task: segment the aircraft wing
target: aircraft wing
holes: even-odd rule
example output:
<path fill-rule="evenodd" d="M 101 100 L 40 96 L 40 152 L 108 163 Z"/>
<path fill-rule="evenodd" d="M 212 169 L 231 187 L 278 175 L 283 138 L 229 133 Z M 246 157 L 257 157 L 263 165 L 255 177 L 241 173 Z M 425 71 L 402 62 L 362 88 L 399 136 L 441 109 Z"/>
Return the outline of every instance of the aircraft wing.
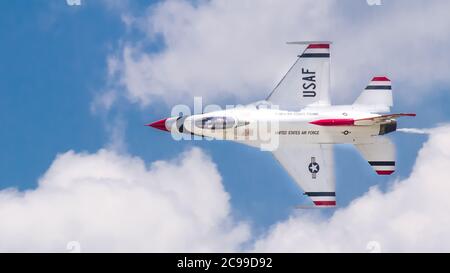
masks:
<path fill-rule="evenodd" d="M 299 55 L 297 60 L 267 98 L 272 104 L 277 105 L 284 110 L 298 110 L 304 107 L 312 104 L 323 105 L 330 105 L 329 93 L 330 81 L 330 42 L 293 42 L 290 44 L 305 44 L 308 46 L 301 55 Z"/>
<path fill-rule="evenodd" d="M 275 157 L 290 175 L 312 200 L 316 207 L 332 207 L 336 206 L 335 189 L 333 151 L 333 146 L 325 144 L 285 145 L 281 145 L 273 153 Z"/>

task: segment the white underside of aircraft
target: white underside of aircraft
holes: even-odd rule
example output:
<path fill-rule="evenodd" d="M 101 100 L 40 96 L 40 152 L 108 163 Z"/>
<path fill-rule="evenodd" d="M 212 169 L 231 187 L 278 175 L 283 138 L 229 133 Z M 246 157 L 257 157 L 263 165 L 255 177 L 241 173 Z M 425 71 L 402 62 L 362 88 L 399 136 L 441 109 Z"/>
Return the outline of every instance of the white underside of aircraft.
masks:
<path fill-rule="evenodd" d="M 307 47 L 265 101 L 258 102 L 247 106 L 195 115 L 168 118 L 149 124 L 149 126 L 174 133 L 181 133 L 234 141 L 271 151 L 278 161 L 296 182 L 312 200 L 315 207 L 336 207 L 336 201 L 333 150 L 333 144 L 353 144 L 362 155 L 379 175 L 391 175 L 395 170 L 395 146 L 385 135 L 395 131 L 397 127 L 397 118 L 403 116 L 415 116 L 415 114 L 387 114 L 393 104 L 391 81 L 385 76 L 374 77 L 352 105 L 331 106 L 329 97 L 330 81 L 330 42 L 294 42 L 294 44 L 303 44 Z"/>

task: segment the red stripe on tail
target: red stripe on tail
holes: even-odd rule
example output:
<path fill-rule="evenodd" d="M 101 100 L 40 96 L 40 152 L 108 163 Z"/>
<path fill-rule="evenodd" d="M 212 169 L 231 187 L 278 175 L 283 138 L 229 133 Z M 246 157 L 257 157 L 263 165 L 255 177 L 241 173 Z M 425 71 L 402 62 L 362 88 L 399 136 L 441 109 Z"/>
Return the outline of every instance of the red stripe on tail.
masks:
<path fill-rule="evenodd" d="M 371 80 L 374 81 L 390 81 L 390 79 L 387 79 L 389 78 L 382 76 L 384 77 L 375 77 Z"/>
<path fill-rule="evenodd" d="M 390 175 L 395 172 L 392 170 L 379 170 L 375 172 L 379 175 Z"/>
<path fill-rule="evenodd" d="M 314 204 L 317 206 L 336 206 L 336 201 L 314 201 Z"/>
<path fill-rule="evenodd" d="M 329 49 L 329 44 L 311 44 L 306 48 L 311 49 Z"/>

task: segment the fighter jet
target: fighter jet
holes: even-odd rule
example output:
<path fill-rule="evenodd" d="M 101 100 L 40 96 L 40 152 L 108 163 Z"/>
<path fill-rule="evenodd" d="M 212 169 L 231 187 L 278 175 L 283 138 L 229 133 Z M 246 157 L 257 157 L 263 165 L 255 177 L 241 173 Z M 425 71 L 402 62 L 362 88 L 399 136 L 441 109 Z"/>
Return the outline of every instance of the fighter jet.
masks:
<path fill-rule="evenodd" d="M 171 117 L 148 124 L 148 126 L 174 133 L 185 134 L 234 141 L 257 147 L 272 143 L 273 149 L 268 149 L 312 201 L 315 208 L 328 208 L 336 206 L 336 199 L 333 154 L 333 144 L 353 144 L 378 175 L 391 175 L 395 170 L 395 146 L 385 135 L 397 130 L 397 118 L 407 116 L 414 117 L 414 113 L 389 113 L 393 103 L 391 80 L 385 76 L 373 77 L 357 99 L 351 105 L 331 105 L 329 93 L 330 85 L 330 41 L 320 42 L 291 42 L 305 47 L 293 65 L 265 100 L 242 107 L 192 115 Z M 260 126 L 268 123 L 270 126 Z M 265 127 L 265 131 L 259 128 Z"/>

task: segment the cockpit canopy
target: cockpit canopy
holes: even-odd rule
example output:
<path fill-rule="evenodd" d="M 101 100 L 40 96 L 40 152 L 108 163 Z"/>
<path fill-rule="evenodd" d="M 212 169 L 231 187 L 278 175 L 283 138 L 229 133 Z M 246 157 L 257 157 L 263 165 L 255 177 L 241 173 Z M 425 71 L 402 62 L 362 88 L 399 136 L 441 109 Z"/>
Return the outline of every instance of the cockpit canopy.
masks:
<path fill-rule="evenodd" d="M 236 124 L 236 120 L 231 117 L 227 117 L 219 116 L 217 117 L 207 117 L 200 120 L 197 120 L 195 123 L 196 126 L 203 129 L 226 129 L 231 128 Z"/>

